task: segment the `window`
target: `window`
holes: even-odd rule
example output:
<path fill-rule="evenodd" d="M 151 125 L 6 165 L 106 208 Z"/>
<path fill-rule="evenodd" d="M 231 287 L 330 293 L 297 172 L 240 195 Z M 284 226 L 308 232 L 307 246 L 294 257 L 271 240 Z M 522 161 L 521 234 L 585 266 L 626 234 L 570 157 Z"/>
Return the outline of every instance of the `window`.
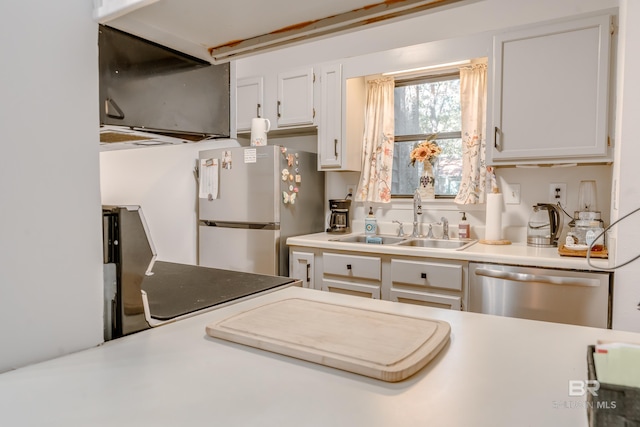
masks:
<path fill-rule="evenodd" d="M 445 75 L 429 76 L 395 81 L 395 142 L 392 181 L 392 197 L 411 197 L 417 187 L 422 171 L 422 164 L 409 165 L 410 153 L 416 144 L 425 140 L 429 134 L 437 133 L 436 142 L 443 150 L 434 163 L 435 190 L 437 198 L 452 198 L 457 194 L 461 179 L 462 165 L 461 115 L 460 102 L 460 82 L 459 73 Z"/>

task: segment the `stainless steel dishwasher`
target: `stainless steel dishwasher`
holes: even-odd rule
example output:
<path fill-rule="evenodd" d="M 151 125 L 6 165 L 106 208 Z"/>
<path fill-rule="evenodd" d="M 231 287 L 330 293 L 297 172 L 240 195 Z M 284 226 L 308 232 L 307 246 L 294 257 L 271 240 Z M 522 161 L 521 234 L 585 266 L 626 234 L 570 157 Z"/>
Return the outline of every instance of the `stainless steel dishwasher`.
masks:
<path fill-rule="evenodd" d="M 469 311 L 496 315 L 604 328 L 610 328 L 610 273 L 552 269 L 469 262 Z"/>

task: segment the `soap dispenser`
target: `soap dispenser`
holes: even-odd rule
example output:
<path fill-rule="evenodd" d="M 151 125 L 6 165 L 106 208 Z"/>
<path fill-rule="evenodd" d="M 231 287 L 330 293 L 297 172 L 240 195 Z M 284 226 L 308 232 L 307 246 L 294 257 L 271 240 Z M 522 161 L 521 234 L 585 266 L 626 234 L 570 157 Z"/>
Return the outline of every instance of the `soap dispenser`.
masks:
<path fill-rule="evenodd" d="M 369 207 L 369 212 L 366 218 L 365 219 L 365 234 L 368 235 L 376 235 L 377 231 L 377 222 L 375 216 L 373 212 L 372 207 Z"/>
<path fill-rule="evenodd" d="M 458 233 L 459 239 L 469 239 L 470 237 L 470 225 L 467 221 L 466 214 L 465 212 L 462 212 L 462 217 L 461 221 L 458 226 Z"/>

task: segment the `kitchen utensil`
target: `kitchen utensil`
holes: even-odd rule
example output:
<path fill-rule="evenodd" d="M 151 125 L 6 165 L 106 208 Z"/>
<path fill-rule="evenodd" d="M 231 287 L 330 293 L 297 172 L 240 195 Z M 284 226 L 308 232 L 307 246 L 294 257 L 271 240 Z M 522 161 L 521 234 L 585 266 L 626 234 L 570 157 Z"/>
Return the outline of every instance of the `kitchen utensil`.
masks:
<path fill-rule="evenodd" d="M 300 298 L 291 298 L 265 304 L 207 325 L 206 332 L 210 336 L 289 356 L 391 382 L 401 381 L 424 367 L 447 344 L 450 334 L 450 325 L 443 321 L 400 315 Z"/>
<path fill-rule="evenodd" d="M 267 145 L 267 133 L 270 129 L 270 121 L 265 118 L 253 118 L 251 124 L 251 146 L 262 146 Z"/>
<path fill-rule="evenodd" d="M 556 247 L 558 244 L 558 238 L 562 229 L 563 223 L 563 219 L 561 211 L 555 205 L 542 203 L 534 205 L 528 222 L 527 245 L 539 247 Z"/>

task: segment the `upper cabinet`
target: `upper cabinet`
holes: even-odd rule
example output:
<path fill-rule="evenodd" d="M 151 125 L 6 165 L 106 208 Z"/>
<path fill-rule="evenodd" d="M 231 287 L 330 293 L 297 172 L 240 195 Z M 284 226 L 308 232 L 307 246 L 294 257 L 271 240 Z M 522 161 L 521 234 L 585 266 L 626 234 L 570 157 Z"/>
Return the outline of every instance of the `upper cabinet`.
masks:
<path fill-rule="evenodd" d="M 277 127 L 309 125 L 314 125 L 315 116 L 314 101 L 314 90 L 315 75 L 312 67 L 279 73 L 277 77 Z"/>
<path fill-rule="evenodd" d="M 607 127 L 608 118 L 611 17 L 606 15 L 506 32 L 495 36 L 493 43 L 492 105 L 488 107 L 487 134 L 487 164 L 502 165 L 534 163 L 599 162 L 610 160 Z"/>
<path fill-rule="evenodd" d="M 341 64 L 329 64 L 321 67 L 320 78 L 320 115 L 318 129 L 318 170 L 337 171 L 359 171 L 361 167 L 362 140 L 364 129 L 364 110 L 365 88 L 364 77 L 348 79 L 343 82 Z"/>
<path fill-rule="evenodd" d="M 276 73 L 236 79 L 236 128 L 238 133 L 249 132 L 251 127 L 251 119 L 255 117 L 261 117 L 269 119 L 272 131 L 278 130 L 316 127 L 316 112 L 314 104 L 314 94 L 315 76 L 313 68 L 309 67 Z"/>
<path fill-rule="evenodd" d="M 237 79 L 236 92 L 237 101 L 236 106 L 236 110 L 237 132 L 250 131 L 252 118 L 263 117 L 264 94 L 263 81 L 263 77 L 250 77 L 252 78 Z"/>

